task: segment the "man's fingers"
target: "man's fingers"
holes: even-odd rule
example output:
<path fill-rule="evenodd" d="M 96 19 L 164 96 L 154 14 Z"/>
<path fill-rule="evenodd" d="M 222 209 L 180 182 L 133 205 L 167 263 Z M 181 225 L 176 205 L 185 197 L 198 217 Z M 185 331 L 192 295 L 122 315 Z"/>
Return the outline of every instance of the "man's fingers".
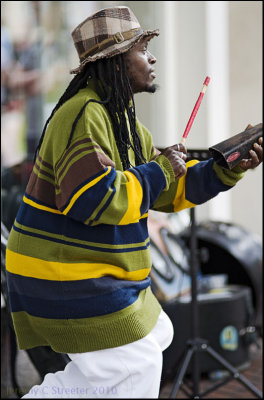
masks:
<path fill-rule="evenodd" d="M 245 130 L 247 130 L 253 127 L 251 124 L 248 124 Z"/>
<path fill-rule="evenodd" d="M 184 152 L 179 151 L 178 154 L 179 157 L 185 160 L 187 158 L 186 154 L 182 153 Z"/>
<path fill-rule="evenodd" d="M 262 144 L 263 138 L 261 138 L 263 137 L 259 138 L 259 143 L 254 143 L 253 147 L 255 152 L 257 155 L 259 162 L 259 163 L 263 161 L 263 149 Z"/>
<path fill-rule="evenodd" d="M 186 174 L 186 167 L 184 162 L 184 164 L 180 162 L 175 162 L 174 164 L 174 168 L 175 178 L 178 179 Z"/>
<path fill-rule="evenodd" d="M 262 161 L 263 155 L 263 150 L 261 146 L 256 143 L 254 143 L 253 147 L 257 150 L 255 151 L 251 149 L 249 152 L 250 158 L 248 159 L 243 159 L 239 164 L 240 167 L 245 170 L 249 169 L 253 169 L 257 167 Z"/>
<path fill-rule="evenodd" d="M 176 144 L 171 147 L 176 151 L 181 152 L 185 154 L 187 154 L 187 148 L 181 143 L 177 144 Z"/>
<path fill-rule="evenodd" d="M 260 161 L 258 157 L 258 156 L 254 150 L 250 150 L 249 152 L 251 157 L 251 164 L 253 168 L 257 166 L 258 165 Z"/>

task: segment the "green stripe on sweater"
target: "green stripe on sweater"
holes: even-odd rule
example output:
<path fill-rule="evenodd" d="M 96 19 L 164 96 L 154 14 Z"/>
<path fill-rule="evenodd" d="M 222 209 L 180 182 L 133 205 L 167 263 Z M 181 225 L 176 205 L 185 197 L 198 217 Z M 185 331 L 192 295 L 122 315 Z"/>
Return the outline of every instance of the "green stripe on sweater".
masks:
<path fill-rule="evenodd" d="M 13 251 L 23 255 L 46 261 L 52 261 L 62 263 L 72 262 L 77 263 L 104 263 L 113 265 L 121 268 L 127 271 L 137 271 L 141 269 L 151 268 L 151 260 L 149 248 L 140 251 L 136 250 L 130 252 L 118 253 L 102 252 L 100 249 L 94 250 L 58 243 L 51 240 L 47 240 L 22 234 L 12 230 L 12 234 L 11 239 L 8 245 L 8 248 Z M 19 241 L 19 249 L 17 249 L 17 244 Z M 64 236 L 60 238 L 64 241 Z"/>
<path fill-rule="evenodd" d="M 149 288 L 140 293 L 139 297 L 133 304 L 122 310 L 114 313 L 92 318 L 60 320 L 61 319 L 46 319 L 32 316 L 24 312 L 16 312 L 12 314 L 20 350 L 39 346 L 51 345 L 52 349 L 57 352 L 68 353 L 85 352 L 121 346 L 140 339 L 147 335 L 155 325 L 161 310 L 161 306 Z"/>
<path fill-rule="evenodd" d="M 47 232 L 37 229 L 28 227 L 20 224 L 16 221 L 15 222 L 15 226 L 26 231 L 42 235 L 47 237 L 47 239 L 51 238 L 57 239 L 64 240 L 70 243 L 82 244 L 84 245 L 98 247 L 98 251 L 100 248 L 107 249 L 127 249 L 144 246 L 148 243 L 149 243 L 149 238 L 147 238 L 144 242 L 125 244 L 114 245 L 108 244 L 103 243 L 103 244 L 97 242 L 93 242 L 67 237 L 63 235 Z"/>

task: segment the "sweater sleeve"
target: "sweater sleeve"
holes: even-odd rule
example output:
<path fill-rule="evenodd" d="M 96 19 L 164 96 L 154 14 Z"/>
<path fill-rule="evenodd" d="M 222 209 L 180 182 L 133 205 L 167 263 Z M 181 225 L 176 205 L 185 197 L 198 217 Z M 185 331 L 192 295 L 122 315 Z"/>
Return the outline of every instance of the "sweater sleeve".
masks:
<path fill-rule="evenodd" d="M 154 161 L 123 171 L 117 170 L 114 163 L 94 138 L 91 132 L 82 137 L 78 137 L 64 153 L 55 166 L 56 188 L 56 206 L 65 215 L 89 225 L 105 224 L 122 225 L 138 222 L 141 217 L 145 215 L 157 199 L 162 191 L 169 187 L 174 178 L 172 168 L 167 158 L 162 155 Z"/>
<path fill-rule="evenodd" d="M 204 203 L 221 193 L 230 189 L 244 176 L 244 171 L 238 167 L 236 167 L 231 170 L 225 169 L 216 164 L 212 158 L 208 160 L 200 162 L 196 160 L 192 160 L 186 163 L 187 168 L 187 172 L 184 176 L 172 183 L 167 191 L 163 191 L 155 203 L 153 209 L 166 212 L 175 212 Z"/>

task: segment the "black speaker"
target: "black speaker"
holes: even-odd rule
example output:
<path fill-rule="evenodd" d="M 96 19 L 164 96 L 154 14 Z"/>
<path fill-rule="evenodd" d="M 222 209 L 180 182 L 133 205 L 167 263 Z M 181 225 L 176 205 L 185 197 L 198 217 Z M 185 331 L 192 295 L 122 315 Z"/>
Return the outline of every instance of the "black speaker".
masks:
<path fill-rule="evenodd" d="M 209 293 L 198 294 L 199 324 L 199 337 L 206 340 L 211 347 L 235 367 L 239 367 L 249 362 L 249 348 L 248 333 L 250 330 L 250 322 L 252 318 L 252 297 L 250 287 L 235 285 L 228 285 L 220 289 L 211 290 Z M 162 304 L 164 310 L 170 318 L 174 327 L 174 337 L 172 343 L 163 353 L 164 359 L 162 378 L 163 381 L 170 380 L 175 376 L 186 348 L 186 343 L 191 337 L 191 300 L 190 295 L 180 297 Z M 220 365 L 211 357 L 205 352 L 198 353 L 200 372 L 205 373 L 221 369 Z M 187 373 L 191 373 L 191 365 L 187 368 Z"/>

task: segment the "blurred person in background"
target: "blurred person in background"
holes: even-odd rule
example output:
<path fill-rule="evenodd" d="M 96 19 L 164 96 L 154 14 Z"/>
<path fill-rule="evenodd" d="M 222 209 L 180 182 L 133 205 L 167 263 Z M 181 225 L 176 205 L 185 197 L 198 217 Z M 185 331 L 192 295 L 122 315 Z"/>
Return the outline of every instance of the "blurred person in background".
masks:
<path fill-rule="evenodd" d="M 16 66 L 16 73 L 12 75 L 11 83 L 14 90 L 19 90 L 19 86 L 23 83 L 23 88 L 25 104 L 26 132 L 26 138 L 27 160 L 33 160 L 36 147 L 41 135 L 43 120 L 43 81 L 40 63 L 41 57 L 41 44 L 39 40 L 36 40 L 32 43 L 24 41 L 17 46 L 18 62 Z"/>
<path fill-rule="evenodd" d="M 3 18 L 1 29 L 1 103 L 2 117 L 1 138 L 2 146 L 1 150 L 2 166 L 8 167 L 21 162 L 25 159 L 33 160 L 35 150 L 41 134 L 43 121 L 42 113 L 43 107 L 43 85 L 42 74 L 40 69 L 41 51 L 41 43 L 39 37 L 38 29 L 29 26 L 22 36 L 15 35 L 15 40 L 10 33 Z M 38 7 L 34 6 L 32 8 L 37 20 L 39 13 Z"/>
<path fill-rule="evenodd" d="M 1 30 L 1 166 L 4 167 L 9 166 L 21 161 L 24 157 L 24 154 L 19 147 L 18 140 L 19 137 L 18 132 L 22 118 L 21 114 L 17 111 L 21 106 L 21 102 L 12 100 L 12 85 L 10 81 L 10 75 L 14 74 L 15 58 L 14 47 L 8 29 L 2 23 Z"/>
<path fill-rule="evenodd" d="M 12 68 L 14 59 L 14 54 L 13 45 L 10 36 L 6 27 L 2 25 L 1 28 L 1 109 L 7 102 L 8 93 L 7 95 L 8 86 L 7 84 L 8 76 L 8 71 Z"/>
<path fill-rule="evenodd" d="M 71 32 L 81 65 L 71 71 L 75 75 L 56 105 L 46 123 L 36 152 L 35 163 L 21 206 L 9 237 L 6 259 L 11 311 L 19 347 L 23 350 L 37 346 L 49 346 L 56 352 L 67 353 L 72 361 L 61 371 L 47 375 L 41 385 L 34 386 L 23 398 L 158 398 L 162 366 L 162 353 L 171 343 L 173 336 L 172 324 L 152 292 L 150 275 L 151 263 L 147 225 L 148 209 L 169 212 L 175 212 L 204 203 L 221 192 L 231 189 L 243 176 L 246 170 L 254 168 L 263 161 L 262 138 L 252 148 L 249 158 L 231 170 L 224 170 L 211 159 L 200 162 L 193 160 L 186 163 L 186 147 L 179 143 L 160 152 L 154 147 L 150 131 L 136 118 L 134 95 L 141 92 L 156 93 L 155 72 L 156 59 L 148 50 L 148 41 L 159 34 L 158 30 L 143 31 L 132 11 L 126 7 L 114 7 L 99 11 L 86 19 Z"/>

